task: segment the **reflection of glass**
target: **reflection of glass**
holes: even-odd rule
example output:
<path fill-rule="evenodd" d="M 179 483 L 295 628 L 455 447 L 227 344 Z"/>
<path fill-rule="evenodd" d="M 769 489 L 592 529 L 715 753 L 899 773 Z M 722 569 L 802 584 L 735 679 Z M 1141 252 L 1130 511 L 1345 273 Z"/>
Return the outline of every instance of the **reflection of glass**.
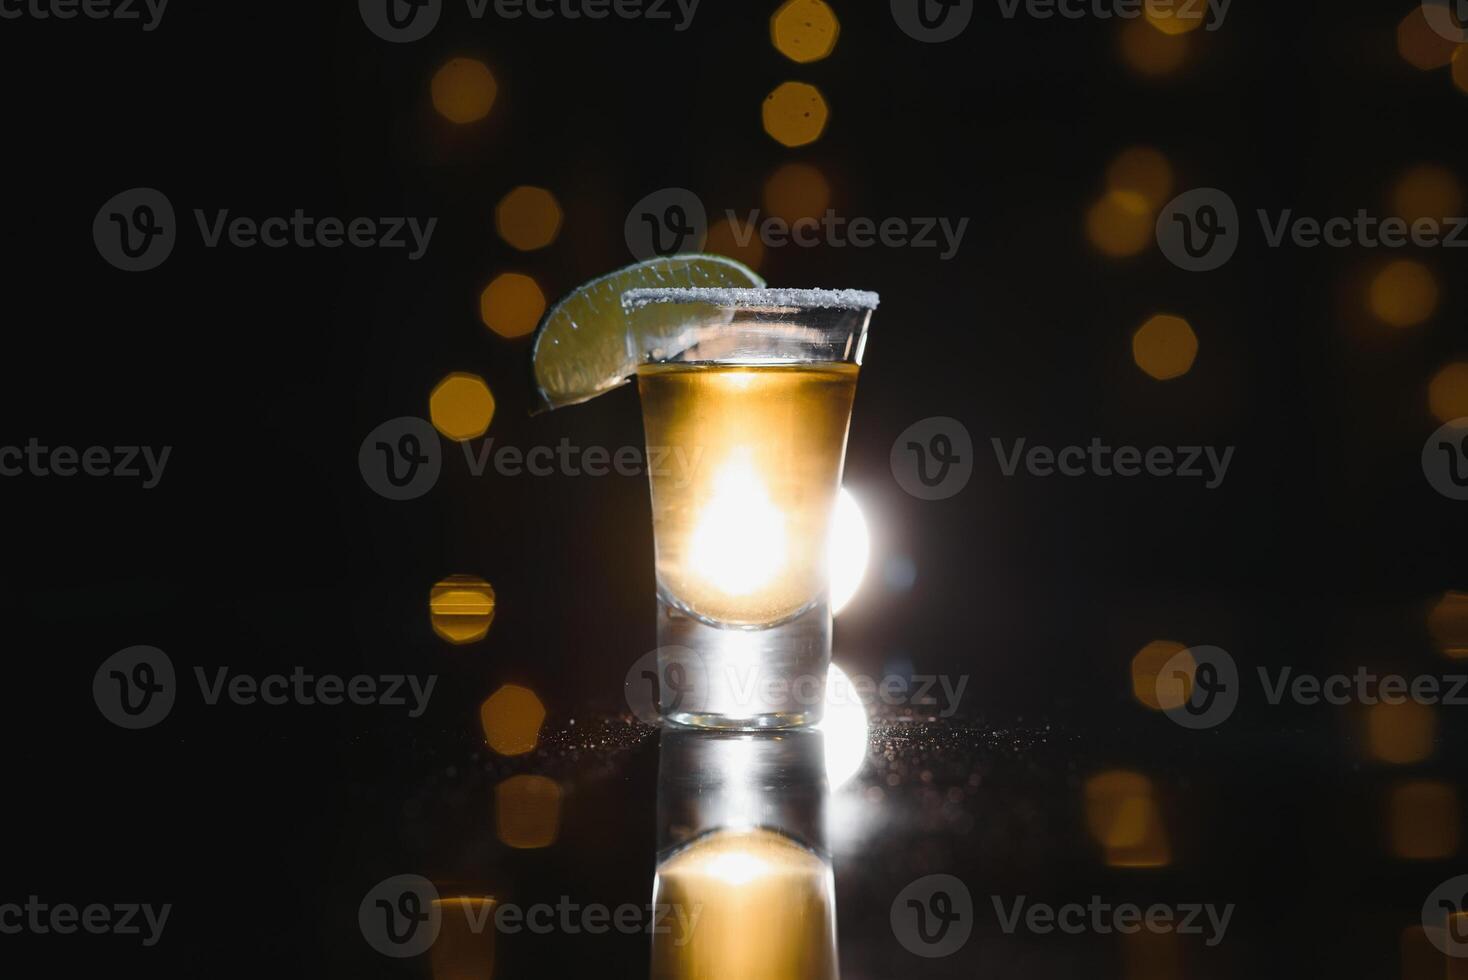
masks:
<path fill-rule="evenodd" d="M 662 739 L 659 780 L 659 861 L 654 884 L 654 904 L 669 907 L 668 921 L 690 923 L 687 929 L 653 934 L 652 980 L 784 980 L 834 980 L 837 976 L 834 878 L 823 834 L 826 793 L 823 737 L 818 731 L 777 735 L 735 735 L 667 730 Z"/>
<path fill-rule="evenodd" d="M 815 854 L 774 832 L 756 831 L 716 831 L 673 857 L 659 867 L 654 896 L 655 904 L 691 909 L 696 916 L 686 941 L 680 947 L 670 935 L 654 935 L 652 977 L 656 980 L 715 978 L 722 980 L 819 980 L 836 977 L 834 888 L 831 867 Z"/>
<path fill-rule="evenodd" d="M 685 684 L 678 708 L 666 712 L 671 721 L 684 725 L 744 729 L 793 727 L 818 722 L 830 641 L 828 543 L 841 477 L 848 423 L 867 328 L 877 297 L 852 291 L 653 289 L 629 291 L 622 299 L 630 314 L 662 323 L 661 331 L 639 330 L 634 335 L 654 338 L 652 350 L 635 351 L 648 447 L 660 613 L 660 645 L 692 649 L 700 658 L 697 683 Z M 810 698 L 791 688 L 805 679 Z"/>

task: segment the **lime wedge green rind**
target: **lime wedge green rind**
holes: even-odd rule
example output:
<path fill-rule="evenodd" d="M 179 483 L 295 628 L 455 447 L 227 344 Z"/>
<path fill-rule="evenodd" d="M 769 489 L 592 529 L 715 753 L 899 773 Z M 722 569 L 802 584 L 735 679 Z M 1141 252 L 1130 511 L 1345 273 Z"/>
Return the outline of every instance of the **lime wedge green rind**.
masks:
<path fill-rule="evenodd" d="M 702 287 L 761 288 L 766 284 L 755 272 L 728 257 L 706 254 L 658 257 L 618 270 L 582 285 L 549 309 L 538 326 L 532 353 L 535 382 L 545 407 L 553 409 L 586 401 L 628 381 L 637 366 L 632 351 L 643 349 L 642 338 L 628 338 L 629 331 L 640 330 L 639 321 L 628 320 L 621 305 L 621 293 L 633 288 Z"/>

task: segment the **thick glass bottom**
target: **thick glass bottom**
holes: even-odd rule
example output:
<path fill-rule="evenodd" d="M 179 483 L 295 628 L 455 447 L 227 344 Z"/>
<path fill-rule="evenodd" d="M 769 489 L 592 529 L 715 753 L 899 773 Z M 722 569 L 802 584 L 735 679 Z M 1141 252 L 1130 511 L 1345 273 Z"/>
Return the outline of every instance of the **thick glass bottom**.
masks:
<path fill-rule="evenodd" d="M 831 649 L 831 615 L 824 599 L 796 618 L 765 629 L 721 628 L 696 618 L 660 599 L 658 611 L 659 676 L 663 679 L 659 707 L 663 722 L 680 727 L 742 731 L 761 731 L 810 727 L 820 722 L 824 709 L 826 678 Z"/>

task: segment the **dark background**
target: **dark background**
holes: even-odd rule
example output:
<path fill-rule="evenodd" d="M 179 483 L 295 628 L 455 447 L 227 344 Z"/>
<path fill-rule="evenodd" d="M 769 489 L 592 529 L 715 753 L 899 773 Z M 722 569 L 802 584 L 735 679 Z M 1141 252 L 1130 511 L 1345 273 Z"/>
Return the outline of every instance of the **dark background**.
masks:
<path fill-rule="evenodd" d="M 857 398 L 845 477 L 873 527 L 874 557 L 863 591 L 837 624 L 837 661 L 873 673 L 896 661 L 971 677 L 962 715 L 943 730 L 896 724 L 874 743 L 896 815 L 924 812 L 915 772 L 955 767 L 990 779 L 959 826 L 901 820 L 836 863 L 847 976 L 1114 974 L 1115 950 L 1092 937 L 1065 946 L 987 935 L 950 961 L 918 962 L 888 938 L 886 897 L 916 875 L 944 869 L 986 888 L 1077 896 L 1114 888 L 1086 844 L 1077 794 L 1085 773 L 1118 764 L 1152 773 L 1181 825 L 1178 866 L 1143 878 L 1169 900 L 1239 901 L 1235 939 L 1197 974 L 1399 976 L 1398 934 L 1457 861 L 1395 862 L 1382 844 L 1381 794 L 1397 772 L 1366 761 L 1351 711 L 1245 703 L 1223 729 L 1188 733 L 1132 701 L 1130 658 L 1157 637 L 1224 646 L 1241 666 L 1442 673 L 1424 618 L 1444 590 L 1466 588 L 1464 507 L 1432 491 L 1419 468 L 1431 375 L 1468 352 L 1461 256 L 1411 250 L 1436 270 L 1443 300 L 1430 322 L 1398 331 L 1371 322 L 1362 295 L 1379 251 L 1266 249 L 1256 223 L 1224 270 L 1189 275 L 1152 248 L 1132 260 L 1104 259 L 1087 244 L 1082 219 L 1120 149 L 1156 145 L 1175 165 L 1178 187 L 1224 187 L 1241 206 L 1324 216 L 1385 209 L 1395 175 L 1422 160 L 1468 174 L 1464 93 L 1397 56 L 1393 30 L 1411 4 L 1236 3 L 1175 76 L 1144 81 L 1120 62 L 1117 21 L 1007 19 L 983 2 L 959 40 L 924 46 L 900 33 L 883 4 L 835 3 L 843 31 L 832 58 L 793 65 L 769 44 L 770 4 L 704 0 L 688 32 L 642 21 L 472 20 L 452 2 L 428 39 L 392 46 L 367 33 L 353 4 L 173 3 L 155 32 L 111 21 L 0 20 L 7 154 L 5 444 L 173 446 L 160 486 L 108 479 L 6 478 L 1 607 L 11 625 L 3 728 L 10 771 L 1 900 L 174 903 L 159 947 L 120 937 L 0 936 L 0 956 L 70 976 L 91 964 L 161 976 L 413 976 L 428 965 L 378 958 L 356 932 L 356 901 L 380 877 L 418 868 L 509 893 L 645 902 L 652 866 L 655 740 L 617 726 L 626 666 L 653 646 L 650 512 L 642 478 L 472 478 L 446 441 L 444 477 L 427 497 L 396 504 L 369 491 L 355 465 L 361 438 L 388 417 L 426 414 L 428 391 L 450 370 L 480 373 L 496 394 L 496 444 L 640 445 L 633 390 L 532 419 L 527 341 L 497 338 L 478 321 L 478 292 L 497 271 L 531 272 L 551 298 L 630 259 L 621 228 L 632 202 L 666 185 L 693 188 L 715 213 L 758 207 L 763 177 L 787 159 L 820 165 L 843 215 L 969 217 L 955 260 L 917 249 L 768 249 L 761 273 L 774 285 L 866 287 L 882 293 Z M 101 717 L 87 692 L 100 661 L 134 643 L 162 647 L 180 669 L 439 674 L 432 710 L 416 721 L 390 709 L 206 707 L 187 697 L 157 729 L 124 733 Z M 1227 482 L 1210 492 L 1194 481 L 1003 478 L 987 446 L 1023 436 L 1034 444 L 1235 445 Z M 191 225 L 193 207 L 248 215 L 439 216 L 426 258 L 373 250 L 205 249 Z M 88 231 L 101 202 L 132 186 L 159 187 L 190 226 L 163 267 L 130 275 L 104 263 Z M 943 502 L 913 500 L 892 479 L 887 454 L 902 429 L 934 414 L 958 417 L 973 435 L 979 464 L 966 490 Z M 500 775 L 546 771 L 569 787 L 555 847 L 514 853 L 495 843 L 488 799 Z M 503 949 L 501 976 L 645 975 L 642 939 L 579 937 Z M 505 681 L 529 685 L 547 705 L 546 742 L 530 759 L 497 760 L 482 747 L 477 704 Z M 452 649 L 428 628 L 427 591 L 447 573 L 481 574 L 499 595 L 489 639 Z M 500 82 L 497 104 L 484 122 L 459 128 L 433 112 L 427 83 L 455 55 L 483 58 Z M 821 86 L 833 109 L 821 141 L 790 151 L 761 132 L 760 101 L 787 78 Z M 1131 363 L 1131 331 L 1162 310 L 1187 316 L 1201 340 L 1198 361 L 1183 379 L 1157 383 Z M 494 202 L 518 183 L 551 188 L 566 216 L 550 249 L 518 254 L 494 234 Z M 1458 780 L 1464 708 L 1441 708 L 1435 756 L 1404 772 Z M 910 591 L 884 589 L 880 567 L 896 555 L 918 569 Z M 573 728 L 611 724 L 602 744 Z"/>

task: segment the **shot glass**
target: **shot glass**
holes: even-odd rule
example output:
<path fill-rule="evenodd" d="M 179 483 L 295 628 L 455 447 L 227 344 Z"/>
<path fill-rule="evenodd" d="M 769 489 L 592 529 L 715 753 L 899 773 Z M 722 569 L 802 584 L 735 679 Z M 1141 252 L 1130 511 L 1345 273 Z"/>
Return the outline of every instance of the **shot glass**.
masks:
<path fill-rule="evenodd" d="M 820 721 L 831 640 L 828 545 L 841 478 L 851 409 L 870 320 L 878 301 L 876 294 L 851 290 L 667 288 L 631 290 L 621 298 L 629 316 L 642 317 L 642 350 L 634 351 L 648 452 L 657 580 L 662 716 L 675 725 L 743 730 L 800 727 Z"/>

